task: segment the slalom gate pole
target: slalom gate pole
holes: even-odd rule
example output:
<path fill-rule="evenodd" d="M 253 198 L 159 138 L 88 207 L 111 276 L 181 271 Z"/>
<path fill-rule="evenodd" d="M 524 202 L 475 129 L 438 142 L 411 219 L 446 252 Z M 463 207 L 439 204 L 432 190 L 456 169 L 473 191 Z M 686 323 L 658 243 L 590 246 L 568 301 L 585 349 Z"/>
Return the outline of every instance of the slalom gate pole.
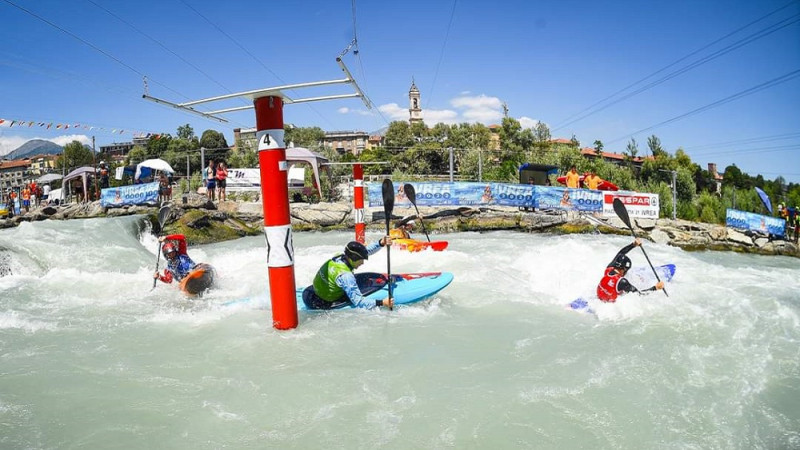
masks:
<path fill-rule="evenodd" d="M 354 193 L 354 211 L 355 233 L 355 240 L 365 245 L 364 203 L 363 170 L 362 164 L 354 164 L 353 167 Z"/>
<path fill-rule="evenodd" d="M 298 316 L 295 292 L 294 256 L 288 197 L 287 165 L 284 138 L 284 127 L 282 98 L 278 96 L 265 96 L 254 100 L 256 119 L 259 164 L 261 180 L 261 190 L 264 220 L 264 231 L 267 247 L 267 260 L 273 320 L 273 327 L 280 330 L 296 328 L 298 324 Z"/>

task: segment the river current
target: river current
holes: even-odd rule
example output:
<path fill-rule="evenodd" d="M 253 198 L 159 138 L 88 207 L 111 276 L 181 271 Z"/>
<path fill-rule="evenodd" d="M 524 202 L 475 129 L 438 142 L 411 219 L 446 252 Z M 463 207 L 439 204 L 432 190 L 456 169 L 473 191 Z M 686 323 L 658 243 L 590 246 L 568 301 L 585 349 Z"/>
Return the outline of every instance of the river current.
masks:
<path fill-rule="evenodd" d="M 598 306 L 596 314 L 578 313 L 564 308 L 574 298 L 592 293 L 608 261 L 631 237 L 600 235 L 554 235 L 511 232 L 462 233 L 431 236 L 451 243 L 445 252 L 391 252 L 392 272 L 451 271 L 455 281 L 432 299 L 390 311 L 345 310 L 328 313 L 301 312 L 299 328 L 280 332 L 271 327 L 265 243 L 262 236 L 189 248 L 191 258 L 217 267 L 220 287 L 199 300 L 187 300 L 171 285 L 151 286 L 158 244 L 140 216 L 115 218 L 27 223 L 0 233 L 0 448 L 571 448 L 780 449 L 800 446 L 800 259 L 719 252 L 691 252 L 647 242 L 643 245 L 654 264 L 675 263 L 678 271 L 666 290 Z M 353 232 L 294 233 L 297 286 L 309 284 L 318 266 L 352 239 Z M 360 271 L 386 271 L 386 250 L 372 256 Z M 629 253 L 635 266 L 648 264 L 640 250 Z M 251 301 L 225 307 L 222 303 L 244 298 Z M 380 236 L 370 231 L 369 242 Z"/>

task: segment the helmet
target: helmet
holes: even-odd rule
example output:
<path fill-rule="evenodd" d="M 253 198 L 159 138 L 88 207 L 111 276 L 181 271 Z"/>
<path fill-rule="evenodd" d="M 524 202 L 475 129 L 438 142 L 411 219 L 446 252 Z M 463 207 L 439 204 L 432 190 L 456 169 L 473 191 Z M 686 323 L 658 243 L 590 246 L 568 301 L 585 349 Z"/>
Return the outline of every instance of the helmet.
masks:
<path fill-rule="evenodd" d="M 177 250 L 176 246 L 172 243 L 167 243 L 162 247 L 162 251 L 165 257 L 168 257 L 169 254 L 173 252 L 177 252 Z"/>
<path fill-rule="evenodd" d="M 367 249 L 364 245 L 356 241 L 352 241 L 347 244 L 345 248 L 344 253 L 347 258 L 352 261 L 366 260 L 369 256 Z"/>
<path fill-rule="evenodd" d="M 623 269 L 626 271 L 630 269 L 632 265 L 630 258 L 624 255 L 620 255 L 619 257 L 615 258 L 611 265 L 615 268 L 619 269 Z"/>

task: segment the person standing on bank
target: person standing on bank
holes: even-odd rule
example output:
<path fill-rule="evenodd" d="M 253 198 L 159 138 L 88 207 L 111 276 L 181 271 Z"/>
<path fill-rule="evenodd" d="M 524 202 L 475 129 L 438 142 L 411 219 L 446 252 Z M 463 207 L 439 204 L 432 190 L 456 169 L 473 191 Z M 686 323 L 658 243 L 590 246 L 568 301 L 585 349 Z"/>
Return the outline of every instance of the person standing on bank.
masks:
<path fill-rule="evenodd" d="M 204 170 L 203 177 L 206 181 L 207 196 L 208 200 L 213 202 L 215 198 L 216 182 L 216 167 L 213 159 L 209 159 L 208 166 Z"/>
<path fill-rule="evenodd" d="M 226 181 L 228 174 L 228 170 L 225 162 L 221 160 L 218 164 L 216 171 L 217 187 L 218 191 L 217 195 L 217 199 L 221 202 L 226 200 Z"/>

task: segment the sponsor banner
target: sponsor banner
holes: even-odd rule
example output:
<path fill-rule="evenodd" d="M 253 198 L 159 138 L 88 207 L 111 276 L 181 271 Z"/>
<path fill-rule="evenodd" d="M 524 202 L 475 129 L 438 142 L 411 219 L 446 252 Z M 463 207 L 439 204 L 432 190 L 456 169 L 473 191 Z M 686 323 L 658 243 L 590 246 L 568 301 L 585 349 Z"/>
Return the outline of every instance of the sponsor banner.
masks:
<path fill-rule="evenodd" d="M 595 190 L 571 188 L 536 186 L 535 204 L 535 208 L 540 209 L 556 209 L 598 213 L 602 211 L 602 192 Z"/>
<path fill-rule="evenodd" d="M 101 194 L 101 206 L 106 207 L 115 207 L 146 204 L 157 204 L 159 182 L 153 182 L 152 183 L 138 184 L 102 189 Z"/>
<path fill-rule="evenodd" d="M 568 189 L 564 188 L 489 182 L 485 183 L 468 182 L 441 183 L 437 182 L 413 182 L 416 198 L 417 206 L 456 206 L 493 205 L 586 211 L 599 213 L 602 209 L 602 192 L 585 189 Z M 383 206 L 382 185 L 378 183 L 366 183 L 370 207 Z M 412 206 L 404 191 L 405 182 L 395 182 L 395 207 Z"/>
<path fill-rule="evenodd" d="M 642 193 L 626 191 L 615 191 L 611 192 L 605 191 L 603 194 L 602 217 L 617 217 L 613 207 L 613 200 L 618 197 L 625 206 L 631 218 L 646 219 L 659 219 L 660 204 L 658 194 Z"/>
<path fill-rule="evenodd" d="M 261 191 L 261 184 L 260 169 L 256 168 L 245 168 L 241 169 L 228 169 L 228 176 L 226 179 L 226 192 L 257 191 Z"/>
<path fill-rule="evenodd" d="M 769 234 L 777 236 L 784 236 L 785 219 L 731 209 L 726 209 L 726 226 L 739 229 L 755 231 L 765 234 Z"/>

